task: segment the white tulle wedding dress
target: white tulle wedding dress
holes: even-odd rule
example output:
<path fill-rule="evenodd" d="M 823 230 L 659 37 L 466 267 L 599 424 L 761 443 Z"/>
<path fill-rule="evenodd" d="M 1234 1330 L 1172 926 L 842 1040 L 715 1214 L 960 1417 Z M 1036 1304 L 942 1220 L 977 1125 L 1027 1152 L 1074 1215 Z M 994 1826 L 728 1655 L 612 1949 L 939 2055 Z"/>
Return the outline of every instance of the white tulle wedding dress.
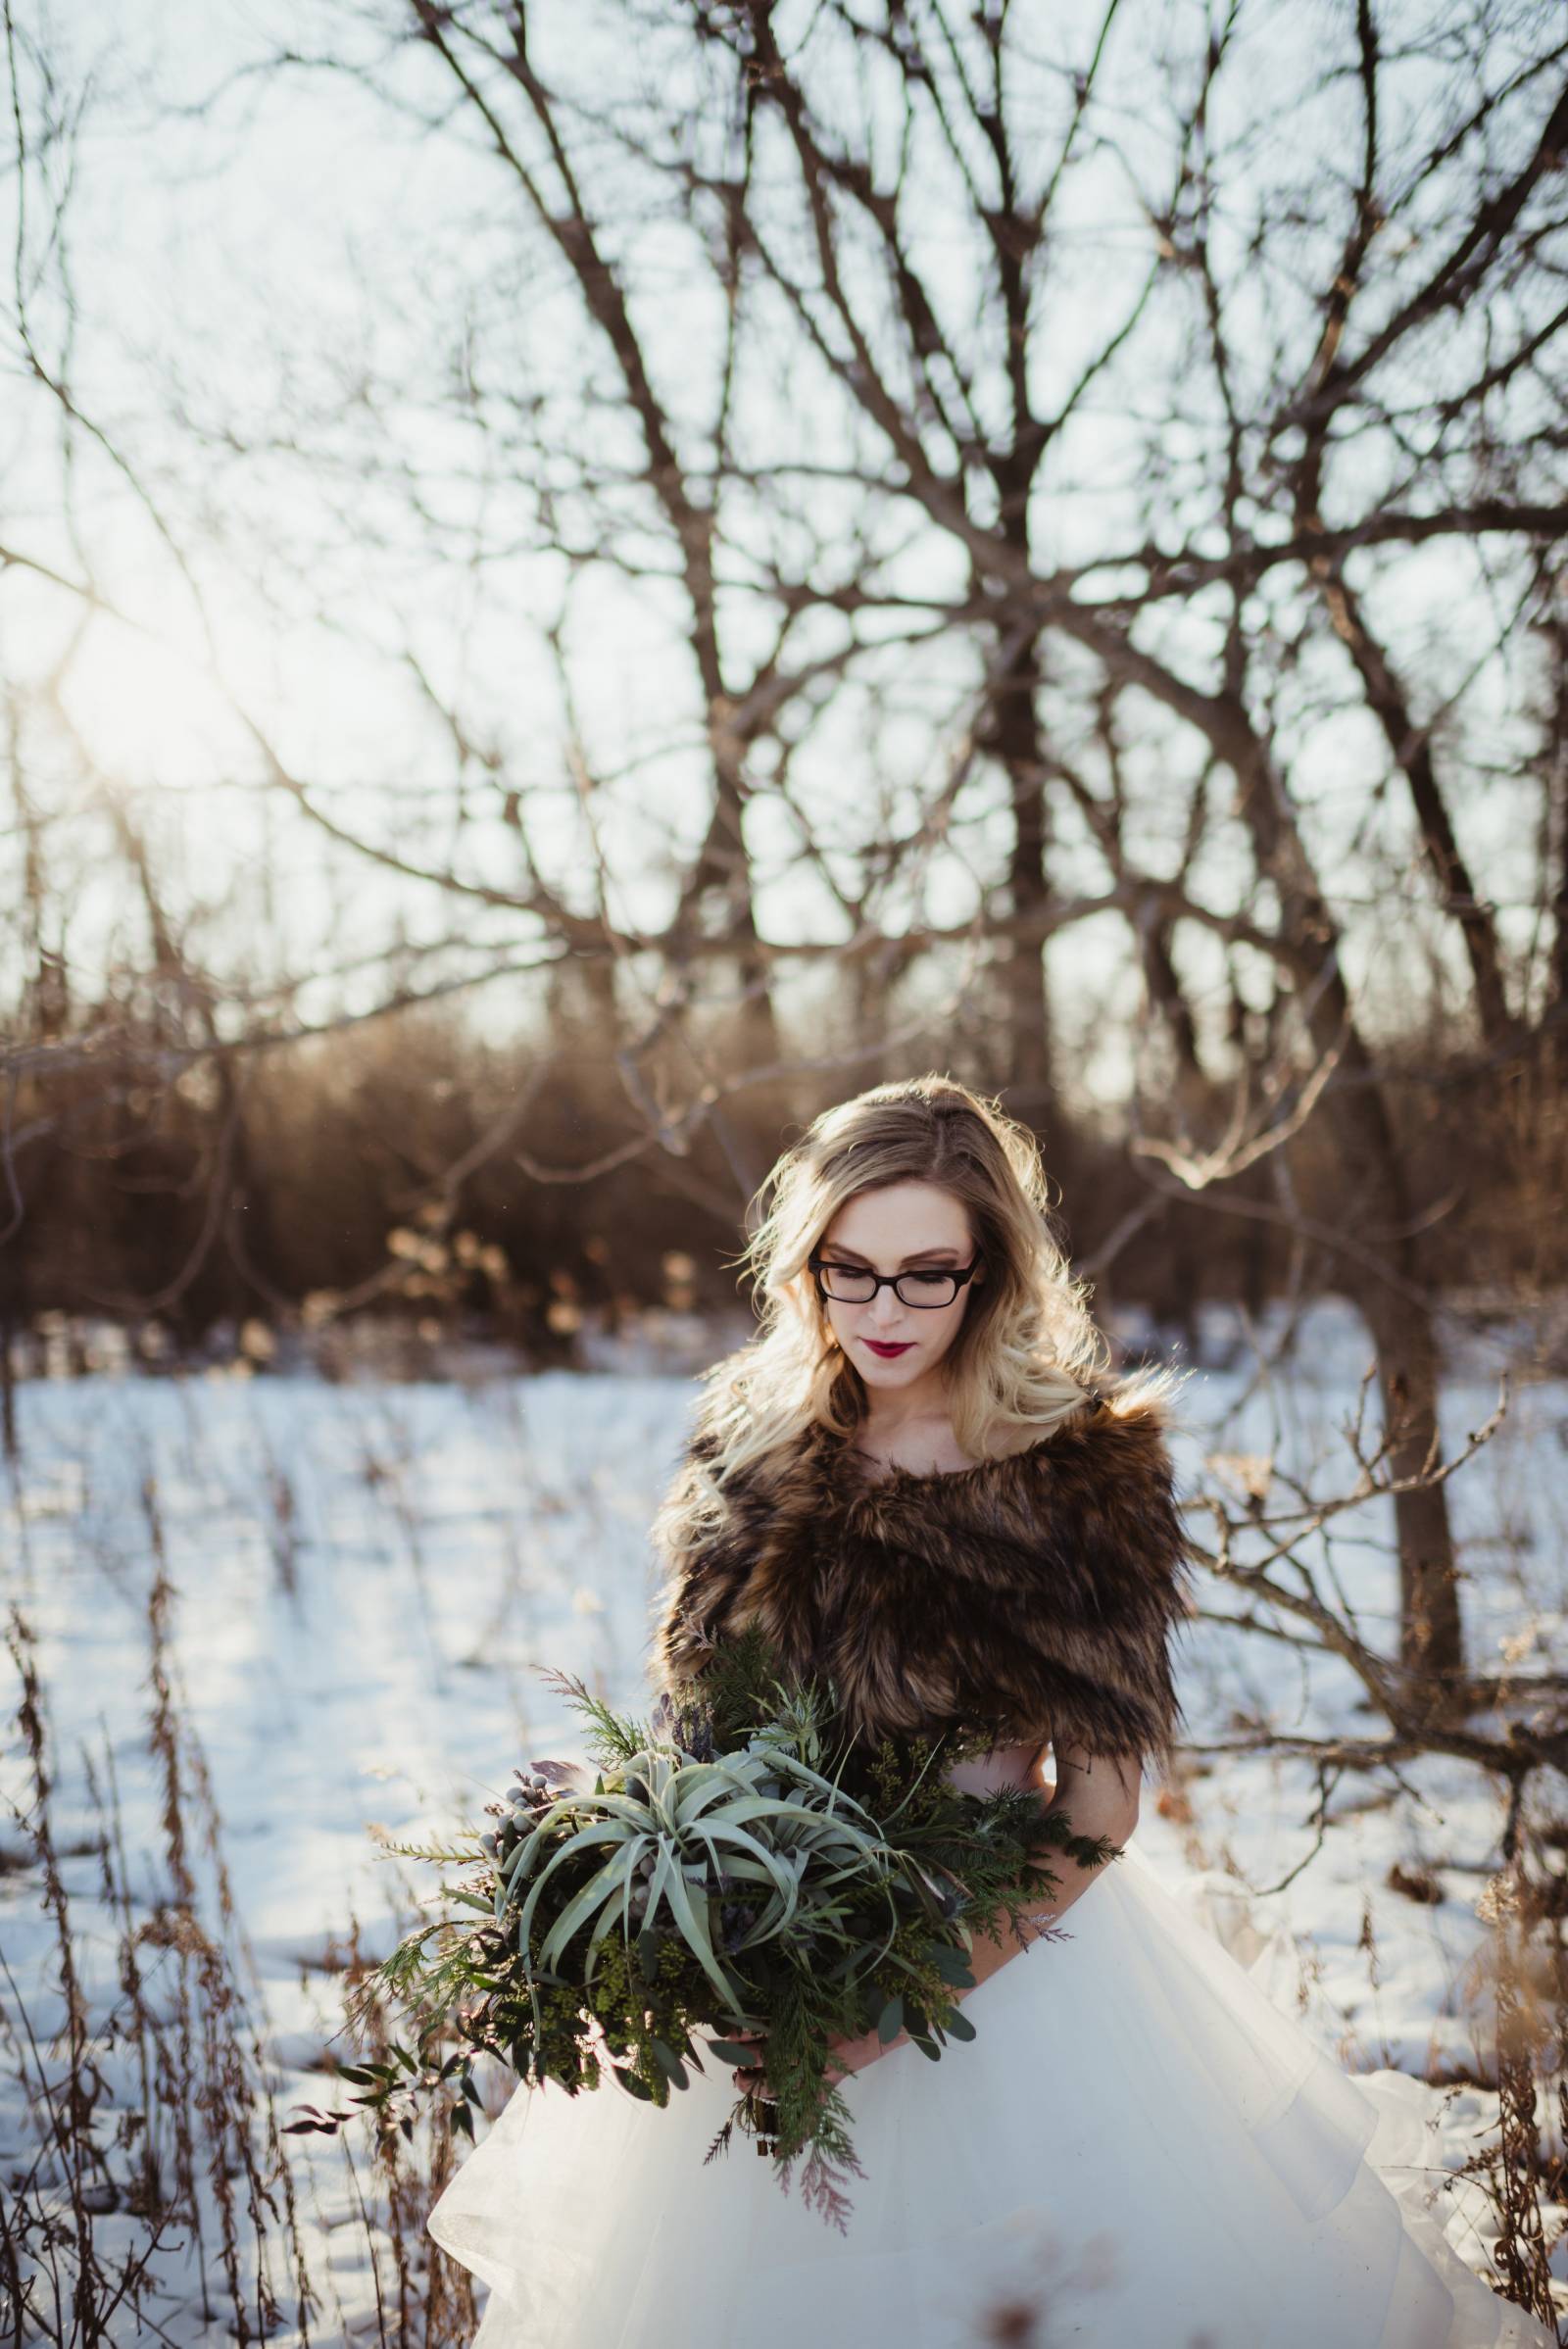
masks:
<path fill-rule="evenodd" d="M 740 2130 L 708 2166 L 702 2160 L 735 2098 L 730 2069 L 715 2061 L 663 2110 L 632 2100 L 612 2083 L 572 2099 L 557 2085 L 519 2089 L 437 2201 L 427 2224 L 436 2242 L 492 2287 L 473 2349 L 981 2349 L 983 2344 L 1123 2349 L 1552 2349 L 1552 2331 L 1497 2297 L 1447 2244 L 1424 2123 L 1431 2092 L 1395 2072 L 1351 2077 L 1160 1880 L 1134 1841 L 1064 1914 L 1065 1939 L 1022 1948 L 963 2001 L 977 2038 L 951 2044 L 937 2064 L 905 2043 L 845 2084 L 859 2164 L 845 2232 L 800 2200 Z"/>

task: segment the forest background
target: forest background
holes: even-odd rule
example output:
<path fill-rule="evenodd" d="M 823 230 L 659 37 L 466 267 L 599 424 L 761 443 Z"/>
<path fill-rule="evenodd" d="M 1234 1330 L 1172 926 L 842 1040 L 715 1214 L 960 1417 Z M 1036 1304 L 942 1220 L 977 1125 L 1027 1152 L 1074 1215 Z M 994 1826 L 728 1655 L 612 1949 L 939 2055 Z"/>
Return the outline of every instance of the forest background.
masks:
<path fill-rule="evenodd" d="M 1516 0 L 1132 0 L 1055 10 L 947 0 L 466 0 L 69 10 L 6 7 L 5 520 L 0 526 L 0 1428 L 14 1483 L 26 1475 L 25 1389 L 121 1369 L 338 1379 L 700 1368 L 748 1325 L 733 1264 L 760 1178 L 819 1106 L 882 1079 L 939 1067 L 995 1096 L 1040 1136 L 1073 1263 L 1119 1346 L 1226 1370 L 1245 1398 L 1289 1386 L 1326 1300 L 1363 1333 L 1367 1388 L 1344 1468 L 1282 1532 L 1272 1446 L 1218 1441 L 1203 1466 L 1207 1554 L 1235 1619 L 1345 1668 L 1371 1719 L 1295 1737 L 1250 1714 L 1245 1738 L 1300 1755 L 1313 1783 L 1444 1753 L 1494 1789 L 1497 1861 L 1534 1923 L 1568 1902 L 1552 1827 L 1568 1744 L 1555 1617 L 1517 1613 L 1497 1638 L 1454 1511 L 1444 1383 L 1458 1372 L 1550 1397 L 1567 1371 L 1568 981 L 1568 47 L 1558 10 Z M 1386 1638 L 1302 1561 L 1309 1536 L 1374 1498 L 1394 1585 Z M 1561 2183 L 1549 2132 L 1531 2156 L 1546 2201 Z M 1512 2286 L 1545 2292 L 1539 2241 Z"/>

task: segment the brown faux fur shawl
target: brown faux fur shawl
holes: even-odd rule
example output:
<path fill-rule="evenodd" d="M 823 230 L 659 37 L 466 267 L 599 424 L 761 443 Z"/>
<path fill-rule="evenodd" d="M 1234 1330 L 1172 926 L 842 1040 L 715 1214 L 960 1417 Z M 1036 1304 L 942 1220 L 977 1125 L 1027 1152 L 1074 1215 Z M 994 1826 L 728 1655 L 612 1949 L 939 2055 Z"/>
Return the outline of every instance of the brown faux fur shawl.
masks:
<path fill-rule="evenodd" d="M 817 1423 L 799 1441 L 798 1459 L 771 1499 L 759 1493 L 749 1472 L 729 1481 L 716 1530 L 698 1511 L 717 1445 L 701 1428 L 691 1437 L 658 1528 L 666 1569 L 649 1675 L 672 1699 L 697 1679 L 713 1645 L 756 1620 L 792 1669 L 831 1676 L 854 1737 L 988 1730 L 998 1742 L 1050 1739 L 1089 1754 L 1135 1754 L 1166 1768 L 1183 1716 L 1173 1688 L 1170 1635 L 1191 1608 L 1187 1552 L 1158 1400 L 1120 1397 L 1110 1387 L 1055 1431 L 1022 1449 L 954 1473 L 872 1475 L 855 1444 Z"/>

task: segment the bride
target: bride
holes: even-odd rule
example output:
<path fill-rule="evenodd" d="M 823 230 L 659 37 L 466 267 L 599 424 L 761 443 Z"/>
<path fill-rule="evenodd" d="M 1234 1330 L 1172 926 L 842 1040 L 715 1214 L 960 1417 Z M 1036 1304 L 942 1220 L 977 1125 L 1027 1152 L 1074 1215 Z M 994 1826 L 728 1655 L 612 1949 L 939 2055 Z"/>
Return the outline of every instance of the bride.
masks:
<path fill-rule="evenodd" d="M 1033 1139 L 990 1101 L 937 1076 L 878 1087 L 821 1115 L 768 1176 L 769 1205 L 748 1248 L 762 1306 L 758 1335 L 710 1372 L 699 1421 L 654 1530 L 668 1569 L 653 1644 L 657 1680 L 674 1696 L 727 1634 L 759 1621 L 791 1663 L 827 1672 L 857 1735 L 952 1730 L 983 1756 L 949 1765 L 959 1787 L 1034 1785 L 1087 1836 L 1108 1835 L 1119 1856 L 1096 1871 L 1053 1853 L 1059 1889 L 1024 1938 L 975 1939 L 963 2008 L 977 2034 L 933 2062 L 905 2034 L 835 2041 L 831 2074 L 850 2107 L 859 2176 L 836 2224 L 738 2132 L 714 2149 L 743 2085 L 766 2097 L 765 2037 L 738 2074 L 714 2056 L 662 2110 L 615 2091 L 520 2086 L 429 2214 L 434 2241 L 492 2287 L 474 2349 L 973 2349 L 1007 2342 L 1031 2349 L 1546 2349 L 1555 2336 L 1470 2273 L 1425 2207 L 1420 2090 L 1396 2074 L 1353 2080 L 1189 1916 L 1132 1845 L 1145 1764 L 1168 1760 L 1179 1720 L 1168 1650 L 1190 1602 L 1166 1443 L 1170 1375 L 1107 1380 L 1104 1345 L 1051 1232 L 1045 1176 Z"/>

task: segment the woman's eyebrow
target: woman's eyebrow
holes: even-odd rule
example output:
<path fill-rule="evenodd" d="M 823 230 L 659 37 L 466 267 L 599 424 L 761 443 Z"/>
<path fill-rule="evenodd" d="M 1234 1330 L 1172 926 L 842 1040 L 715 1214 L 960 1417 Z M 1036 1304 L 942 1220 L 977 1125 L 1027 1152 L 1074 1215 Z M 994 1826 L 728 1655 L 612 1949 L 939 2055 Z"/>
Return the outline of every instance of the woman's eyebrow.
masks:
<path fill-rule="evenodd" d="M 906 1265 L 929 1259 L 942 1258 L 955 1259 L 959 1251 L 950 1247 L 919 1251 L 901 1260 L 901 1265 Z M 831 1253 L 836 1258 L 867 1265 L 869 1260 L 856 1251 L 837 1244 L 831 1244 Z"/>

